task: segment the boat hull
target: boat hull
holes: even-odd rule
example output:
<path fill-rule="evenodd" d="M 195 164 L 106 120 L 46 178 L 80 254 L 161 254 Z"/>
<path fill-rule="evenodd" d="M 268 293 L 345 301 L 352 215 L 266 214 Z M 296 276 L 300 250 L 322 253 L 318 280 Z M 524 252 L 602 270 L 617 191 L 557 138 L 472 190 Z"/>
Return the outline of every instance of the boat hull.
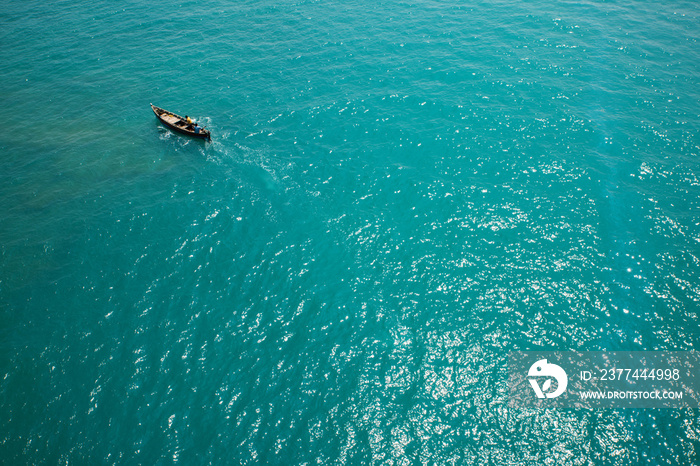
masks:
<path fill-rule="evenodd" d="M 151 107 L 158 120 L 170 129 L 181 134 L 200 139 L 211 139 L 211 135 L 209 131 L 203 128 L 198 134 L 194 130 L 188 129 L 193 125 L 188 125 L 183 117 L 151 104 Z"/>

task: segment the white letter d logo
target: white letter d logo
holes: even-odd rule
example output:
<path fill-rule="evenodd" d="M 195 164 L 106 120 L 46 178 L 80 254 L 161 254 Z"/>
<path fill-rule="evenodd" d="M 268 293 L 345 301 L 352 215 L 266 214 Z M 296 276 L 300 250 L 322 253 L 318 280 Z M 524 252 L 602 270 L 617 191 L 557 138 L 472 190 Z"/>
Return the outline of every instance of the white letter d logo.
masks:
<path fill-rule="evenodd" d="M 528 371 L 528 377 L 548 377 L 540 388 L 536 380 L 532 378 L 528 379 L 537 397 L 541 399 L 548 398 L 555 398 L 562 394 L 567 388 L 568 378 L 564 370 L 558 365 L 548 363 L 545 358 L 534 363 Z M 551 387 L 553 377 L 557 383 L 557 388 L 552 392 L 547 392 Z"/>

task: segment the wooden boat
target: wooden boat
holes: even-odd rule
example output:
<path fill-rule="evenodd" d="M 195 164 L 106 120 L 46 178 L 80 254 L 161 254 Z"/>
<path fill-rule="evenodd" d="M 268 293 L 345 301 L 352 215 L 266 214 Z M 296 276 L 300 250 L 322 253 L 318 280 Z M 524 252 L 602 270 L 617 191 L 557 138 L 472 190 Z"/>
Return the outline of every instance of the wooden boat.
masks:
<path fill-rule="evenodd" d="M 187 123 L 186 119 L 178 115 L 158 107 L 151 104 L 151 107 L 157 118 L 165 125 L 169 128 L 177 132 L 193 137 L 203 139 L 211 139 L 210 131 L 193 123 Z"/>

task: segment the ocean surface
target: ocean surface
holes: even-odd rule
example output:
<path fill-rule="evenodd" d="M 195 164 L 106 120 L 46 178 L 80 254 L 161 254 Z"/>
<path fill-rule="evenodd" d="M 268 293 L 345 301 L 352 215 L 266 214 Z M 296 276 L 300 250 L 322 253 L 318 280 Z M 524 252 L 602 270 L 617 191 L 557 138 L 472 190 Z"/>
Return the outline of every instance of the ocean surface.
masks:
<path fill-rule="evenodd" d="M 700 4 L 694 1 L 360 1 L 264 0 L 176 2 L 6 1 L 0 13 L 0 340 L 0 464 L 101 464 L 650 465 L 700 465 L 700 412 L 674 409 L 516 410 L 508 409 L 508 353 L 529 350 L 698 350 L 700 342 Z M 213 132 L 210 144 L 173 134 L 155 120 L 150 102 L 199 121 Z"/>

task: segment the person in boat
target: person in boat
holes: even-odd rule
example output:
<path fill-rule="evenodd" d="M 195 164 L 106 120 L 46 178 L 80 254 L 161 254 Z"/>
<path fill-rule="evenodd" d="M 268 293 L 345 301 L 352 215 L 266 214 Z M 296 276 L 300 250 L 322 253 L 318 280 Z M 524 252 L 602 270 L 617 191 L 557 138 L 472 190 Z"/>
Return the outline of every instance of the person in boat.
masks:
<path fill-rule="evenodd" d="M 186 121 L 188 125 L 192 124 L 192 121 L 190 117 L 186 115 L 185 118 Z"/>
<path fill-rule="evenodd" d="M 195 123 L 193 129 L 196 134 L 198 134 L 200 133 L 202 128 L 201 129 L 197 123 Z"/>

